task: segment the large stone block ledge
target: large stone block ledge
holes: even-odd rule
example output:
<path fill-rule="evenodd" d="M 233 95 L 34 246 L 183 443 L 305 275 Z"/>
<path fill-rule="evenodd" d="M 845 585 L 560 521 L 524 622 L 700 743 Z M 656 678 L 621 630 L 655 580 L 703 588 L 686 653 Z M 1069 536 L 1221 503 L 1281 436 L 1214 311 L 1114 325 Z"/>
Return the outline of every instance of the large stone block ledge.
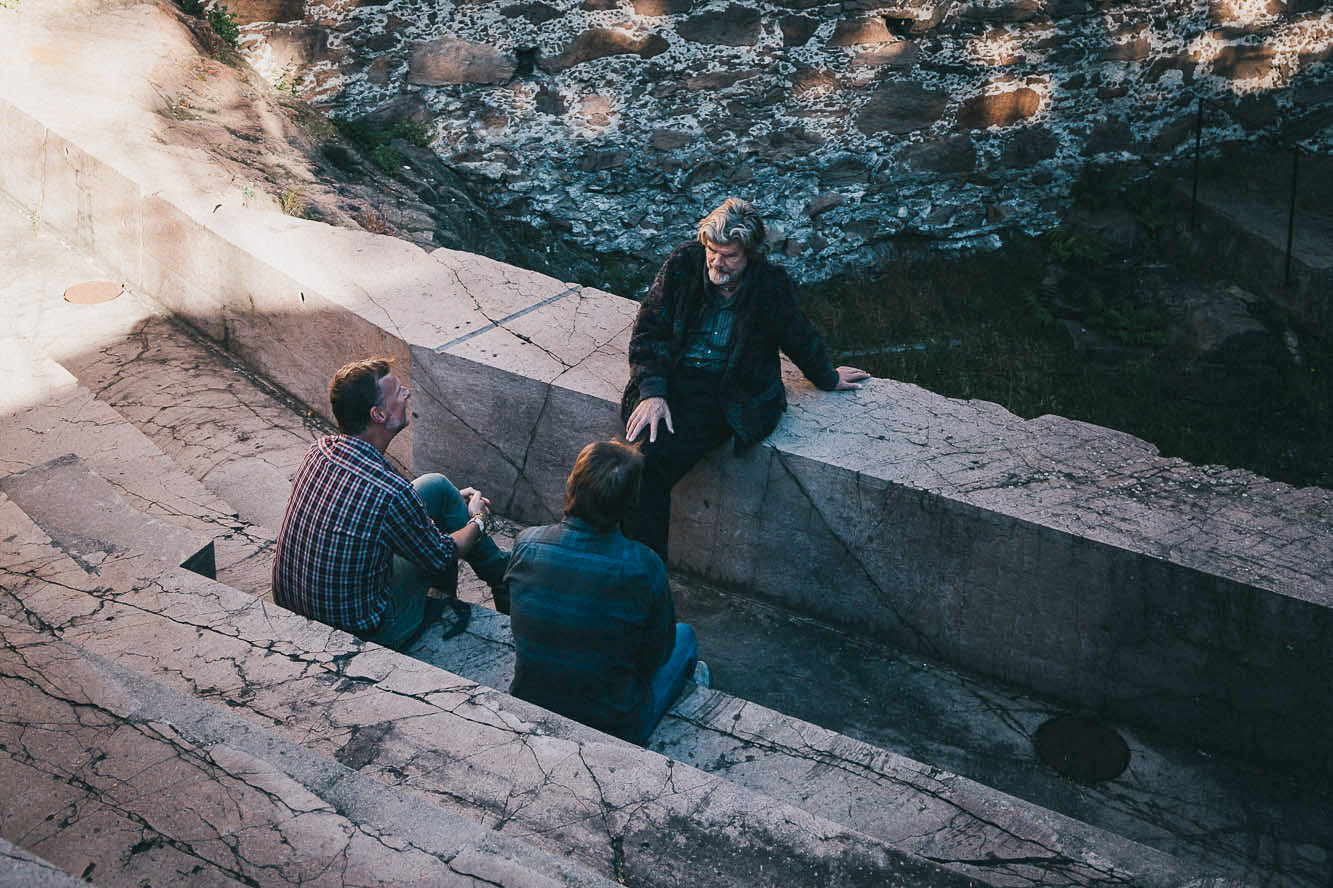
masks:
<path fill-rule="evenodd" d="M 1128 435 L 1053 416 L 1024 420 L 989 402 L 951 400 L 886 378 L 852 394 L 818 393 L 788 369 L 791 411 L 768 442 L 737 458 L 724 448 L 677 490 L 673 548 L 679 566 L 851 629 L 1101 712 L 1226 749 L 1333 773 L 1333 566 L 1333 492 L 1295 488 L 1238 470 L 1185 464 Z M 132 97 L 114 106 L 110 87 L 37 65 L 19 30 L 0 61 L 0 187 L 49 226 L 321 413 L 328 378 L 344 360 L 369 353 L 392 353 L 414 387 L 416 419 L 393 453 L 415 471 L 440 470 L 486 490 L 503 512 L 521 521 L 549 521 L 559 510 L 564 477 L 579 446 L 615 433 L 633 301 L 489 260 L 247 207 L 201 152 L 171 151 L 154 140 L 155 117 Z"/>

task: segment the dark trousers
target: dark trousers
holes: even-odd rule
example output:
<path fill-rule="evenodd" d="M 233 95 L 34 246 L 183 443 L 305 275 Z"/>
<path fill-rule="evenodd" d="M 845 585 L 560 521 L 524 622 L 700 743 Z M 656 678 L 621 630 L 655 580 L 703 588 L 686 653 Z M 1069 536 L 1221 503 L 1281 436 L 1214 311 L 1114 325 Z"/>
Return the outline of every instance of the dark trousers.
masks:
<path fill-rule="evenodd" d="M 649 546 L 667 562 L 672 487 L 706 454 L 732 437 L 732 431 L 726 420 L 717 375 L 685 368 L 670 379 L 668 399 L 675 433 L 668 432 L 664 423 L 659 425 L 656 442 L 648 443 L 646 431 L 640 439 L 645 460 L 640 496 L 637 506 L 623 521 L 623 534 Z"/>

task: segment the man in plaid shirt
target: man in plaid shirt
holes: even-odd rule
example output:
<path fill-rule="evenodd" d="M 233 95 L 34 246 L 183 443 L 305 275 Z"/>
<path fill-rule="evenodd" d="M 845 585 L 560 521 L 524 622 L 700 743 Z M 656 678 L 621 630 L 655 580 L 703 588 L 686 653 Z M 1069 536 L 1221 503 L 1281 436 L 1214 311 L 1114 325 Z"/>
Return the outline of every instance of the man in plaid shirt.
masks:
<path fill-rule="evenodd" d="M 440 473 L 424 475 L 410 483 L 389 465 L 383 453 L 391 441 L 409 423 L 408 402 L 411 393 L 394 375 L 389 357 L 352 362 L 339 369 L 330 386 L 330 400 L 341 434 L 321 438 L 310 447 L 297 473 L 278 540 L 273 572 L 274 601 L 302 615 L 390 647 L 403 648 L 440 612 L 427 606 L 427 590 L 432 587 L 454 594 L 459 556 L 466 558 L 478 576 L 492 585 L 498 603 L 508 604 L 502 578 L 509 559 L 489 537 L 489 501 L 473 488 L 457 489 Z"/>

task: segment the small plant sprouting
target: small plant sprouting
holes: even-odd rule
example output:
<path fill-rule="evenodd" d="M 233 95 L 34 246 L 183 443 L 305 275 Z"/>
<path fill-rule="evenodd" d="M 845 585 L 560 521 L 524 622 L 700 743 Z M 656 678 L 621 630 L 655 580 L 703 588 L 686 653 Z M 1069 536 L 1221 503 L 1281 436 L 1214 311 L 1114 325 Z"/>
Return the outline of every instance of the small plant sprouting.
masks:
<path fill-rule="evenodd" d="M 374 146 L 371 152 L 371 158 L 377 167 L 387 173 L 392 173 L 404 164 L 404 159 L 401 154 L 386 144 Z"/>
<path fill-rule="evenodd" d="M 299 82 L 296 75 L 296 65 L 294 62 L 287 65 L 274 83 L 274 88 L 280 91 L 287 91 L 295 95 L 299 89 Z"/>
<path fill-rule="evenodd" d="M 220 38 L 234 49 L 238 46 L 240 32 L 233 15 L 220 3 L 216 3 L 209 8 L 207 15 L 207 21 Z"/>
<path fill-rule="evenodd" d="M 422 124 L 411 121 L 401 121 L 393 126 L 389 131 L 390 138 L 399 139 L 417 147 L 424 148 L 430 146 L 430 132 L 428 127 Z"/>
<path fill-rule="evenodd" d="M 1095 265 L 1104 262 L 1110 253 L 1104 244 L 1071 230 L 1065 226 L 1061 226 L 1049 232 L 1047 236 L 1052 254 L 1061 262 L 1077 261 L 1090 263 Z"/>
<path fill-rule="evenodd" d="M 409 121 L 401 121 L 388 128 L 382 128 L 364 119 L 355 121 L 344 118 L 334 118 L 334 125 L 342 135 L 369 155 L 373 163 L 384 172 L 393 173 L 406 162 L 402 154 L 391 146 L 391 142 L 398 140 L 417 147 L 427 147 L 430 143 L 430 130 L 426 125 Z"/>
<path fill-rule="evenodd" d="M 299 190 L 290 187 L 279 197 L 279 204 L 283 213 L 296 218 L 315 219 L 318 215 L 316 210 L 304 200 L 303 196 Z"/>
<path fill-rule="evenodd" d="M 240 33 L 234 17 L 222 3 L 205 4 L 204 0 L 173 0 L 178 8 L 188 15 L 205 19 L 219 38 L 235 49 L 238 45 Z M 7 0 L 0 0 L 1 4 Z"/>

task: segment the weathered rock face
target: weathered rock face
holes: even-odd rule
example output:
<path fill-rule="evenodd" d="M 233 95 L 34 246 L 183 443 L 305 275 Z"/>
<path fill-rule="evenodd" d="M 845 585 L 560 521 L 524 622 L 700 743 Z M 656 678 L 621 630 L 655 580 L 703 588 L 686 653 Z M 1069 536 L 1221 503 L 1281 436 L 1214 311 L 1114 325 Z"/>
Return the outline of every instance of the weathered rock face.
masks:
<path fill-rule="evenodd" d="M 434 150 L 452 170 L 472 180 L 502 214 L 541 229 L 551 227 L 587 247 L 656 260 L 692 231 L 695 221 L 729 193 L 753 198 L 771 218 L 779 254 L 801 278 L 811 279 L 894 257 L 902 236 L 947 246 L 997 244 L 1006 227 L 1037 231 L 1064 215 L 1069 187 L 1086 163 L 1154 164 L 1187 156 L 1197 94 L 1244 109 L 1249 129 L 1217 118 L 1204 131 L 1209 142 L 1241 137 L 1333 105 L 1333 11 L 1326 4 L 1243 0 L 769 0 L 520 0 L 506 4 L 448 0 L 330 0 L 291 23 L 295 7 L 283 0 L 254 0 L 244 8 L 249 22 L 271 8 L 273 21 L 245 25 L 242 46 L 260 69 L 335 113 L 353 116 L 410 105 L 431 129 Z M 1333 146 L 1327 113 L 1314 141 Z"/>
<path fill-rule="evenodd" d="M 442 86 L 452 84 L 504 84 L 513 76 L 517 65 L 509 57 L 492 46 L 455 39 L 436 39 L 418 46 L 411 55 L 406 79 L 409 84 L 420 86 Z"/>

